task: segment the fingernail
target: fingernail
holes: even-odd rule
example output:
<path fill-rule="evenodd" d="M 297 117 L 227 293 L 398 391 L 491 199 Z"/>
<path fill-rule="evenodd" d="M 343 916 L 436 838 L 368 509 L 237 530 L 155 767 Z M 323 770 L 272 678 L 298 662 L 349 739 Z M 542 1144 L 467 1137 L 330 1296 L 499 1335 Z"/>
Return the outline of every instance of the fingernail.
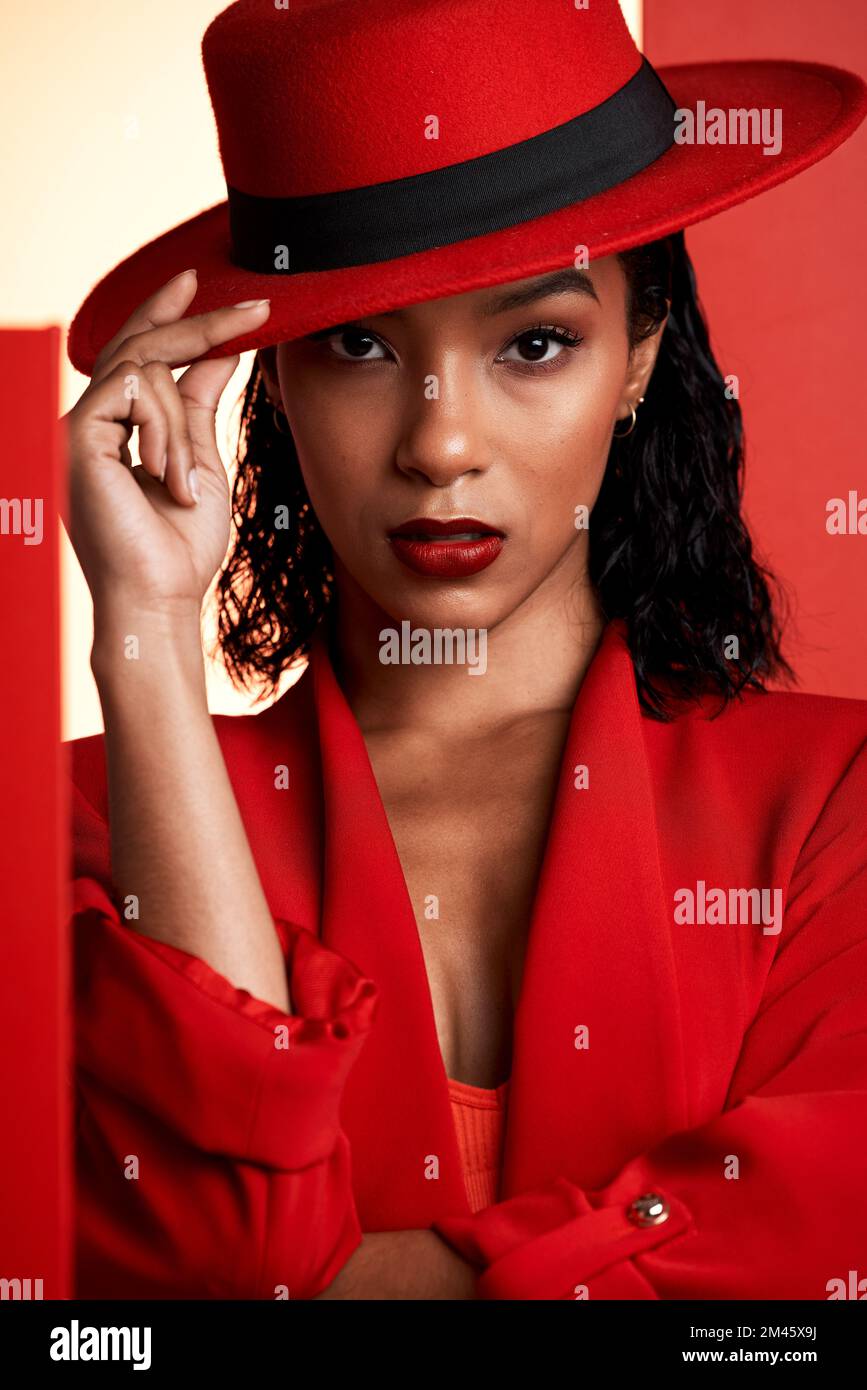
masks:
<path fill-rule="evenodd" d="M 189 470 L 187 481 L 189 489 L 196 503 L 199 503 L 201 495 L 197 474 L 197 469 L 194 467 Z"/>
<path fill-rule="evenodd" d="M 263 299 L 244 301 L 231 306 L 238 309 L 247 309 L 264 305 L 270 303 L 270 299 L 264 297 Z"/>
<path fill-rule="evenodd" d="M 167 284 L 172 284 L 178 279 L 190 274 L 197 275 L 196 268 L 193 267 L 183 271 L 174 276 Z"/>

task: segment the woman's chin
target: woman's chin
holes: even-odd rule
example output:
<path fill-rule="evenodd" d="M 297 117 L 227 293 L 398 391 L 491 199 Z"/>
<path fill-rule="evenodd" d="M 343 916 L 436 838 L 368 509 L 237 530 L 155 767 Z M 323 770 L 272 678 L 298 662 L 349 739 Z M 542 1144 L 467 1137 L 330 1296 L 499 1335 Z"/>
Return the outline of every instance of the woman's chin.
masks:
<path fill-rule="evenodd" d="M 511 603 L 506 595 L 473 592 L 473 587 L 465 581 L 439 581 L 426 593 L 418 584 L 395 586 L 386 591 L 378 601 L 382 610 L 394 624 L 408 623 L 411 627 L 428 630 L 452 628 L 493 630 L 519 604 L 520 598 Z"/>

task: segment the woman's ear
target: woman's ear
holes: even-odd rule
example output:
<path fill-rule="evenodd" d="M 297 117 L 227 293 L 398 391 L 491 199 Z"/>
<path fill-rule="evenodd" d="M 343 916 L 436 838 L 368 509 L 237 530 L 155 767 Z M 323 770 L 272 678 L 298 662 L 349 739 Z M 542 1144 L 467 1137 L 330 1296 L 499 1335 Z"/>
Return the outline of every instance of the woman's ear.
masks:
<path fill-rule="evenodd" d="M 646 395 L 668 319 L 668 312 L 665 317 L 651 334 L 636 345 L 630 357 L 627 377 L 624 384 L 624 392 L 620 408 L 623 413 L 618 415 L 618 420 L 629 418 L 631 407 Z"/>
<path fill-rule="evenodd" d="M 276 346 L 261 348 L 257 351 L 257 363 L 264 379 L 267 396 L 271 404 L 277 406 L 282 405 L 282 401 L 277 372 Z"/>

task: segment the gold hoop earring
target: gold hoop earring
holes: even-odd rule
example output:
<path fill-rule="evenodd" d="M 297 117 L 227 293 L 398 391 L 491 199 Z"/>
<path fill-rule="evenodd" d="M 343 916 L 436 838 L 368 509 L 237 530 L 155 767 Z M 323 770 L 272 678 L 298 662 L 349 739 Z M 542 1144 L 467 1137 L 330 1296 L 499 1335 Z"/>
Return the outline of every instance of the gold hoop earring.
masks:
<path fill-rule="evenodd" d="M 637 420 L 637 414 L 636 405 L 630 406 L 631 414 L 631 420 L 628 428 L 624 431 L 618 432 L 615 425 L 613 432 L 613 437 L 618 439 L 626 437 L 632 433 L 635 427 Z M 642 404 L 645 398 L 639 396 L 638 404 Z"/>
<path fill-rule="evenodd" d="M 288 427 L 288 420 L 281 408 L 276 405 L 272 406 L 273 423 L 276 431 L 283 435 L 287 435 L 291 432 Z M 280 422 L 280 418 L 281 414 L 287 421 L 286 428 Z"/>

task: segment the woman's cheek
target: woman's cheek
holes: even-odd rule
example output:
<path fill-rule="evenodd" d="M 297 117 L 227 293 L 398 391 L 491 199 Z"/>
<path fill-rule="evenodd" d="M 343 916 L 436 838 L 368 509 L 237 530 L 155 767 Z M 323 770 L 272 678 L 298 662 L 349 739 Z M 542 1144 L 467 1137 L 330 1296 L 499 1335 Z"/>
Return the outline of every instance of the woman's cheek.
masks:
<path fill-rule="evenodd" d="M 536 488 L 535 504 L 538 514 L 546 516 L 553 530 L 562 534 L 563 528 L 574 527 L 576 507 L 581 506 L 592 509 L 601 486 L 607 461 L 607 444 L 605 436 L 597 429 L 592 434 L 586 429 L 560 439 L 553 445 L 549 454 L 549 464 L 541 487 Z"/>
<path fill-rule="evenodd" d="M 352 490 L 344 484 L 342 477 L 331 470 L 314 467 L 307 473 L 302 466 L 302 473 L 314 511 L 325 533 L 338 550 L 343 551 L 352 532 L 351 519 L 354 510 Z"/>
<path fill-rule="evenodd" d="M 371 542 L 376 528 L 372 525 L 371 513 L 376 516 L 376 495 L 371 495 L 363 460 L 329 453 L 319 447 L 314 459 L 299 457 L 302 475 L 315 514 L 332 547 L 351 573 L 360 581 L 371 563 Z"/>

